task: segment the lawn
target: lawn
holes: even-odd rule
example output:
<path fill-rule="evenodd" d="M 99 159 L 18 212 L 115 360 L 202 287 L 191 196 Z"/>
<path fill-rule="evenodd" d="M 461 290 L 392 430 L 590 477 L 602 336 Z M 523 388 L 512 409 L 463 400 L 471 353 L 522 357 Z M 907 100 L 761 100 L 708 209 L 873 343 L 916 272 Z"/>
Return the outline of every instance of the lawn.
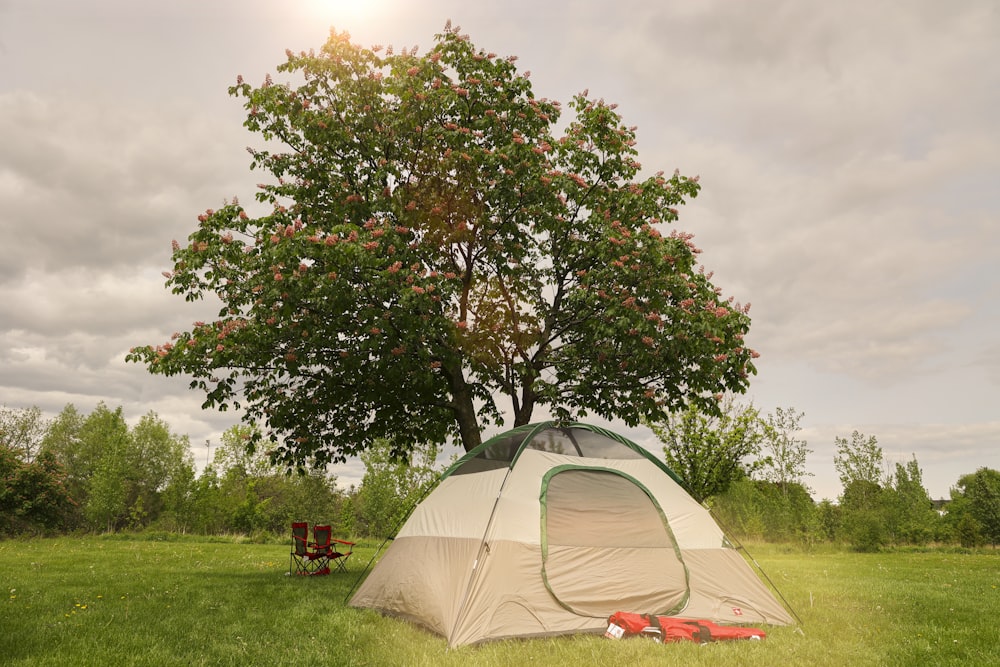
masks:
<path fill-rule="evenodd" d="M 796 628 L 769 628 L 767 641 L 692 645 L 659 645 L 644 640 L 614 641 L 595 636 L 500 642 L 448 650 L 444 640 L 404 622 L 345 607 L 344 598 L 376 547 L 363 543 L 349 564 L 352 572 L 324 577 L 288 577 L 288 546 L 163 537 L 159 540 L 115 537 L 86 537 L 0 541 L 0 663 L 4 665 L 344 665 L 643 665 L 647 664 L 772 666 L 813 665 L 1000 665 L 1000 554 L 990 551 L 975 554 L 933 550 L 868 554 L 759 545 L 750 549 L 804 622 Z"/>

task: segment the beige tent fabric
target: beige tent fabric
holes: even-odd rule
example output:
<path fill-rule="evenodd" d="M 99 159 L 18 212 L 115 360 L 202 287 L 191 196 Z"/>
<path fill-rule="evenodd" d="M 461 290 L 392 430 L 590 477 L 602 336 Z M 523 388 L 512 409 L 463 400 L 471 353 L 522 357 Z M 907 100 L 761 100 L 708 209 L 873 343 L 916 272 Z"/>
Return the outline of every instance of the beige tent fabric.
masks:
<path fill-rule="evenodd" d="M 685 551 L 682 556 L 691 573 L 691 597 L 686 607 L 679 615 L 690 618 L 704 618 L 721 623 L 787 625 L 793 624 L 794 620 L 785 608 L 780 604 L 750 567 L 739 552 L 731 548 Z"/>
<path fill-rule="evenodd" d="M 608 616 L 616 611 L 659 613 L 731 623 L 790 624 L 792 619 L 737 551 L 726 545 L 723 534 L 706 509 L 692 499 L 664 470 L 644 455 L 627 458 L 590 458 L 525 448 L 510 469 L 478 460 L 446 477 L 414 511 L 380 561 L 351 599 L 350 604 L 405 618 L 445 637 L 452 646 L 503 638 L 604 631 Z M 568 438 L 556 436 L 545 439 L 548 450 L 567 451 Z"/>
<path fill-rule="evenodd" d="M 502 484 L 507 473 L 507 468 L 470 475 L 452 475 L 447 478 L 416 508 L 398 533 L 397 538 L 416 536 L 470 538 L 478 542 L 482 540 Z M 534 505 L 537 510 L 537 491 Z"/>

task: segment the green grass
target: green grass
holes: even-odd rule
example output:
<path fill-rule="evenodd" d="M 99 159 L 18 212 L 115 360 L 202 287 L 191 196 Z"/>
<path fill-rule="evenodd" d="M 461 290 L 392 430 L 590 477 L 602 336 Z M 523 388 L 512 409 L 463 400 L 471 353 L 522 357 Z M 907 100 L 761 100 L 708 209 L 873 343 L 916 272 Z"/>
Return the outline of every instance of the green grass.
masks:
<path fill-rule="evenodd" d="M 692 645 L 659 645 L 642 640 L 614 641 L 592 636 L 498 642 L 449 650 L 443 640 L 409 624 L 345 606 L 343 599 L 376 546 L 364 544 L 351 561 L 352 573 L 310 578 L 288 576 L 287 545 L 170 539 L 158 541 L 89 537 L 0 541 L 0 664 L 7 665 L 367 665 L 686 665 L 792 666 L 797 665 L 1000 665 L 1000 557 L 992 552 L 969 554 L 940 551 L 858 554 L 832 550 L 809 551 L 763 545 L 750 549 L 804 621 L 799 628 L 769 628 L 767 641 Z"/>

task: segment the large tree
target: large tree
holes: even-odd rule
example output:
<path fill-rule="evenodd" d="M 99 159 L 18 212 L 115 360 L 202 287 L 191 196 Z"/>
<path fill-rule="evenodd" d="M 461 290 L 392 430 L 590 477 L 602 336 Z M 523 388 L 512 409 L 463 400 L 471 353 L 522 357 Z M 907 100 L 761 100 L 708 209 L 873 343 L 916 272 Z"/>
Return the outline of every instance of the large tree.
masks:
<path fill-rule="evenodd" d="M 259 186 L 260 216 L 234 201 L 198 216 L 200 224 L 185 244 L 176 244 L 166 285 L 190 301 L 214 295 L 223 303 L 217 321 L 198 322 L 163 345 L 138 347 L 128 356 L 154 373 L 191 375 L 192 387 L 206 392 L 205 408 L 243 407 L 245 419 L 262 424 L 273 455 L 291 465 L 342 459 L 388 437 L 401 450 L 458 435 L 467 450 L 479 443 L 482 426 L 501 423 L 506 410 L 516 425 L 527 423 L 540 405 L 560 419 L 594 414 L 631 423 L 691 404 L 712 411 L 718 394 L 745 391 L 755 354 L 743 341 L 750 325 L 746 307 L 724 297 L 701 266 L 690 233 L 660 231 L 677 218 L 677 207 L 698 194 L 697 178 L 640 174 L 634 128 L 626 127 L 614 106 L 580 93 L 569 104 L 573 117 L 563 122 L 560 103 L 535 97 L 528 79 L 510 59 L 480 50 L 448 25 L 429 53 L 360 48 L 335 31 L 319 53 L 288 53 L 280 84 L 268 76 L 258 88 L 240 79 L 229 91 L 245 101 L 247 128 L 261 136 L 250 166 L 274 177 Z"/>

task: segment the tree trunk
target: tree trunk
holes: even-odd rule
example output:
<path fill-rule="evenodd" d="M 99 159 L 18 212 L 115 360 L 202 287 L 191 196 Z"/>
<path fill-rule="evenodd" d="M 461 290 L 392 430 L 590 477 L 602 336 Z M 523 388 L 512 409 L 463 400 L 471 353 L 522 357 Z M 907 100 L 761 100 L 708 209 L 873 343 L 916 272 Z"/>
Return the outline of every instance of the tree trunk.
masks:
<path fill-rule="evenodd" d="M 465 380 L 461 368 L 447 368 L 446 371 L 451 387 L 453 411 L 465 452 L 471 451 L 482 442 L 481 433 L 470 387 Z"/>
<path fill-rule="evenodd" d="M 514 424 L 514 428 L 531 423 L 533 409 L 536 402 L 537 396 L 532 387 L 531 378 L 526 378 L 522 387 L 520 402 L 515 406 Z"/>
<path fill-rule="evenodd" d="M 534 397 L 526 391 L 520 404 L 515 413 L 513 426 L 516 428 L 531 423 L 532 414 L 535 402 Z"/>

